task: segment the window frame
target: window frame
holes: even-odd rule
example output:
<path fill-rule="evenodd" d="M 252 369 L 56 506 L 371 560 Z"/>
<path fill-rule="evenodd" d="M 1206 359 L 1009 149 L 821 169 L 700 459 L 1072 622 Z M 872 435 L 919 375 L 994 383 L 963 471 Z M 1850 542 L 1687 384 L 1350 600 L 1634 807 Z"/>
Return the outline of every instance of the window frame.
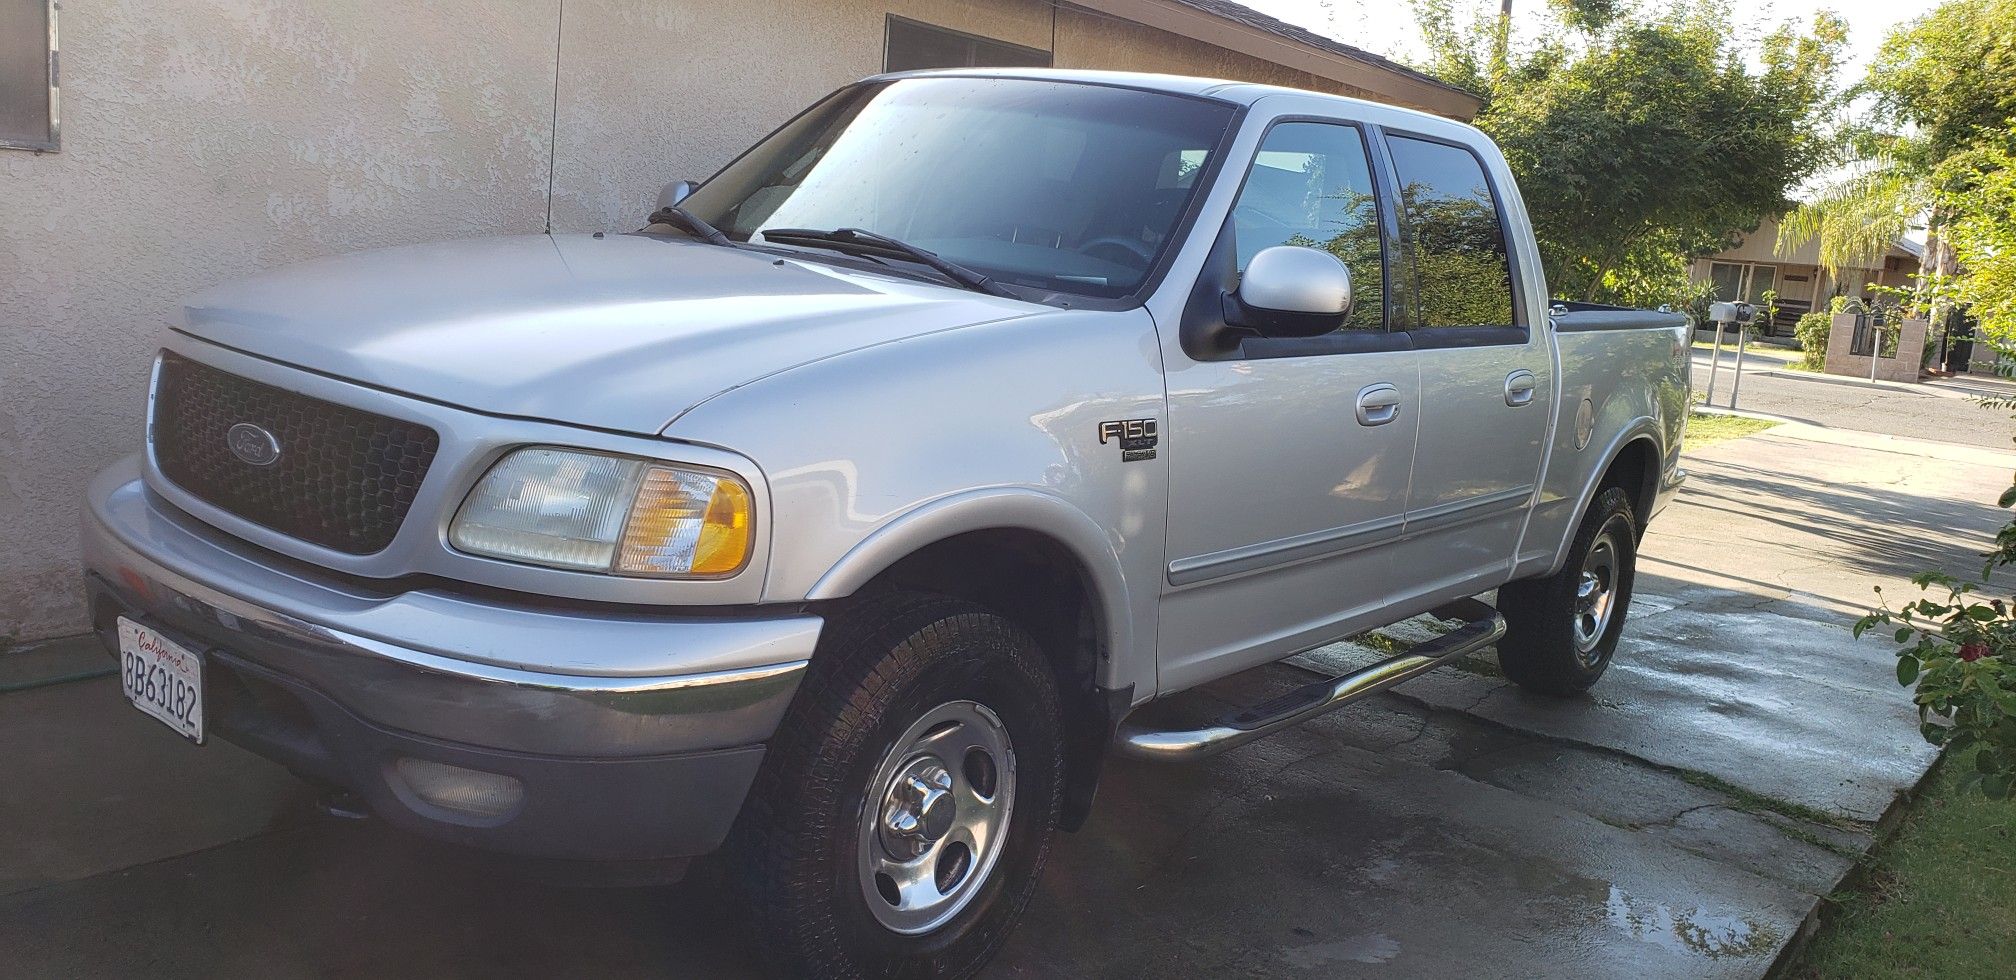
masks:
<path fill-rule="evenodd" d="M 890 13 L 885 15 L 883 73 L 936 70 L 962 70 L 996 68 L 1054 67 L 1055 50 L 1031 47 Z M 1043 57 L 1043 64 L 1034 66 L 1000 66 L 971 64 L 939 67 L 935 69 L 900 69 L 891 67 L 890 60 L 893 48 L 894 29 L 899 23 L 908 27 L 921 29 L 960 39 L 969 44 L 969 56 L 973 51 L 972 44 L 980 42 Z"/>
<path fill-rule="evenodd" d="M 1531 342 L 1532 334 L 1523 264 L 1516 249 L 1499 177 L 1472 145 L 1465 142 L 1401 128 L 1373 126 L 1379 138 L 1378 178 L 1385 183 L 1397 240 L 1401 220 L 1398 172 L 1388 140 L 1396 137 L 1460 149 L 1477 164 L 1490 196 L 1505 252 L 1513 323 L 1452 326 L 1411 327 L 1404 331 L 1411 337 L 1413 349 L 1466 348 L 1489 346 L 1523 346 Z M 1406 263 L 1410 274 L 1418 275 L 1411 252 Z"/>
<path fill-rule="evenodd" d="M 45 0 L 44 4 L 47 32 L 46 42 L 45 76 L 47 87 L 47 137 L 45 141 L 19 140 L 0 135 L 0 149 L 22 150 L 38 153 L 59 151 L 61 142 L 58 30 L 59 0 Z"/>

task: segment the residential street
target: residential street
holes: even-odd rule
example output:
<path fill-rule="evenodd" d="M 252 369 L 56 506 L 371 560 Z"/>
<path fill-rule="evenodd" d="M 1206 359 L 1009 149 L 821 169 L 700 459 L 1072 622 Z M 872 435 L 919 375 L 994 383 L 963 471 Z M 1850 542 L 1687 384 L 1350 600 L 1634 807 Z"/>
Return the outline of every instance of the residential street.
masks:
<path fill-rule="evenodd" d="M 1993 392 L 2004 386 L 1994 379 L 1966 379 L 1934 385 L 1872 387 L 1866 383 L 1826 375 L 1827 380 L 1779 369 L 1780 360 L 1746 354 L 1737 409 L 1783 417 L 1832 428 L 1937 440 L 2005 450 L 2012 446 L 2009 427 L 1983 423 L 1996 418 L 1974 401 L 1970 394 Z M 1712 404 L 1728 407 L 1736 361 L 1733 350 L 1725 348 Z M 1693 353 L 1695 391 L 1706 391 L 1711 353 L 1696 347 Z"/>
<path fill-rule="evenodd" d="M 1821 420 L 1941 417 L 1942 444 L 1791 424 L 1689 455 L 1690 483 L 1645 539 L 1632 617 L 1617 664 L 1588 700 L 1552 701 L 1512 689 L 1487 658 L 1443 669 L 1370 701 L 1201 764 L 1114 762 L 1087 830 L 1060 838 L 1032 910 L 988 976 L 1761 976 L 1805 926 L 1900 792 L 1914 785 L 1931 759 L 1883 641 L 1853 642 L 1846 628 L 1873 593 L 1926 566 L 1969 570 L 2000 519 L 1993 505 L 2016 455 L 1967 446 L 2002 442 L 2008 425 L 1961 399 L 1845 389 L 1875 407 Z M 670 890 L 578 890 L 536 884 L 511 865 L 315 812 L 307 791 L 280 769 L 221 742 L 194 749 L 124 704 L 112 677 L 0 694 L 0 785 L 0 976 L 292 977 L 299 976 L 744 975 L 751 938 L 738 931 L 708 870 Z M 1167 703 L 1167 711 L 1208 715 L 1362 658 L 1362 648 L 1340 644 Z M 1827 384 L 1746 377 L 1745 398 L 1797 397 Z M 101 663 L 94 650 L 58 647 L 40 653 L 49 672 Z"/>

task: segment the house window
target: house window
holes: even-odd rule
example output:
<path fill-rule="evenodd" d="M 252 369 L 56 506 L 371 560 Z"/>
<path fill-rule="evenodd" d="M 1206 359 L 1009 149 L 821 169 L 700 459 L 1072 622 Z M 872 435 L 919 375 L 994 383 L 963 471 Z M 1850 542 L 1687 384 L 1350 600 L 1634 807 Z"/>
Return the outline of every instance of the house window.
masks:
<path fill-rule="evenodd" d="M 1710 278 L 1715 290 L 1715 299 L 1723 301 L 1738 301 L 1761 305 L 1765 292 L 1777 289 L 1778 266 L 1741 263 L 1712 262 L 1710 268 Z"/>
<path fill-rule="evenodd" d="M 1778 270 L 1776 266 L 1758 265 L 1752 267 L 1749 286 L 1744 301 L 1760 305 L 1764 300 L 1764 294 L 1777 289 L 1776 279 Z"/>
<path fill-rule="evenodd" d="M 1718 301 L 1738 301 L 1742 295 L 1745 266 L 1739 264 L 1718 262 L 1711 264 L 1710 276 L 1714 289 L 1714 298 Z"/>
<path fill-rule="evenodd" d="M 973 35 L 890 15 L 887 20 L 884 70 L 893 72 L 943 68 L 976 67 L 1049 67 L 1052 63 L 1052 52 Z"/>
<path fill-rule="evenodd" d="M 58 148 L 55 29 L 56 0 L 0 0 L 0 147 L 44 151 Z"/>
<path fill-rule="evenodd" d="M 1724 262 L 1710 262 L 1709 274 L 1716 300 L 1745 302 L 1762 307 L 1765 292 L 1779 290 L 1777 317 L 1769 324 L 1760 324 L 1758 329 L 1767 336 L 1791 329 L 1798 317 L 1813 308 L 1814 288 L 1808 276 L 1784 276 L 1785 286 L 1780 286 L 1780 266 L 1767 264 Z"/>

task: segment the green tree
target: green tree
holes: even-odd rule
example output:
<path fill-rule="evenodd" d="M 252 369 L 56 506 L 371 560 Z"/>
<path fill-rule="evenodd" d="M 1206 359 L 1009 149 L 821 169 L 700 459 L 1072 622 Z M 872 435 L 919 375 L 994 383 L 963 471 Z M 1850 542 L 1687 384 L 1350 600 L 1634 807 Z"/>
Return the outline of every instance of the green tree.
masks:
<path fill-rule="evenodd" d="M 1957 271 L 1944 297 L 1965 304 L 1988 336 L 2006 346 L 2016 342 L 2016 126 L 2004 131 L 2000 145 L 1979 146 L 1944 163 L 1939 183 L 1955 189 L 1948 194 L 1941 213 L 1949 216 L 1944 238 L 1953 250 Z"/>
<path fill-rule="evenodd" d="M 1432 56 L 1425 69 L 1485 96 L 1476 124 L 1497 141 L 1520 180 L 1553 291 L 1560 295 L 1644 304 L 1674 300 L 1685 286 L 1687 258 L 1720 250 L 1736 235 L 1791 207 L 1787 194 L 1833 157 L 1824 119 L 1840 105 L 1835 73 L 1847 38 L 1841 19 L 1824 13 L 1802 28 L 1787 23 L 1765 31 L 1748 49 L 1737 40 L 1746 30 L 1721 0 L 1680 0 L 1652 12 L 1610 4 L 1562 2 L 1553 6 L 1559 29 L 1500 64 L 1494 63 L 1499 23 L 1491 13 L 1460 14 L 1454 0 L 1416 0 Z"/>
<path fill-rule="evenodd" d="M 1864 81 L 1850 93 L 1869 95 L 1871 108 L 1847 145 L 1856 157 L 1846 176 L 1827 185 L 1790 215 L 1780 229 L 1780 247 L 1791 248 L 1817 238 L 1821 262 L 1832 271 L 1870 265 L 1918 220 L 1927 219 L 1927 244 L 1919 273 L 1920 303 L 1928 307 L 1952 295 L 1978 293 L 1985 282 L 1969 283 L 1975 263 L 1963 260 L 1953 236 L 1963 233 L 1985 276 L 1997 266 L 1995 213 L 1993 173 L 2007 169 L 2006 145 L 2016 118 L 2016 0 L 1953 0 L 1890 34 Z M 2016 323 L 1999 313 L 1992 323 L 1983 321 L 1993 335 L 2016 339 Z"/>
<path fill-rule="evenodd" d="M 1861 88 L 1874 97 L 1879 120 L 1914 126 L 1915 133 L 1891 140 L 1893 156 L 1922 172 L 1929 172 L 1955 153 L 2002 136 L 2016 117 L 2016 0 L 1950 0 L 1928 15 L 1897 30 L 1886 41 Z"/>

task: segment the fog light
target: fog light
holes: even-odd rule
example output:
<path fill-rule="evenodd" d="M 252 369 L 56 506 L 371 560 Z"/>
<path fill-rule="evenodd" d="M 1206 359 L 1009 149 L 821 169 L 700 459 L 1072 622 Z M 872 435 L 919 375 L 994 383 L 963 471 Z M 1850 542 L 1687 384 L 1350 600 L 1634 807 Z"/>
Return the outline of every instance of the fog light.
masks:
<path fill-rule="evenodd" d="M 401 757 L 395 763 L 397 773 L 414 795 L 432 805 L 474 815 L 493 818 L 506 815 L 516 809 L 524 797 L 523 784 L 515 778 L 417 758 Z"/>

